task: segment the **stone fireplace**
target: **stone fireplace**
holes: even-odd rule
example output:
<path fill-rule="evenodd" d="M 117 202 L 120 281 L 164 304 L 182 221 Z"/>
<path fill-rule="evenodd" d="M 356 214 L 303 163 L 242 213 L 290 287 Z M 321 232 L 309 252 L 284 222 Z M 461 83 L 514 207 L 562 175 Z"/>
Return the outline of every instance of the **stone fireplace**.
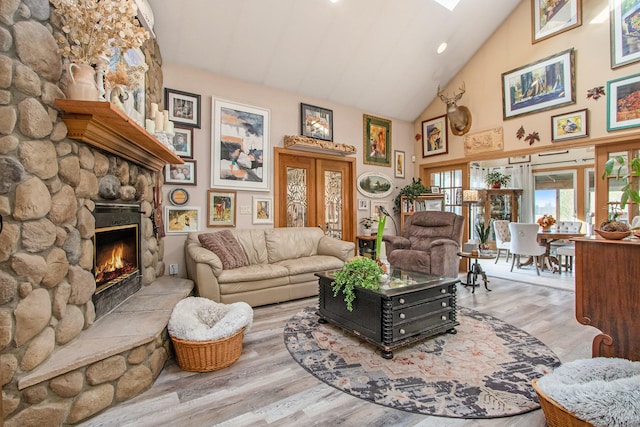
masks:
<path fill-rule="evenodd" d="M 47 1 L 15 1 L 1 7 L 0 96 L 0 213 L 4 224 L 0 234 L 0 385 L 2 389 L 2 412 L 5 426 L 75 424 L 148 389 L 170 355 L 165 322 L 174 304 L 192 291 L 187 280 L 164 276 L 163 243 L 153 223 L 154 193 L 162 184 L 162 166 L 171 162 L 154 148 L 157 141 L 106 102 L 95 102 L 70 111 L 60 87 L 63 66 L 54 37 L 61 33 Z M 152 40 L 142 47 L 150 69 L 147 75 L 147 102 L 162 103 L 161 59 L 158 45 Z M 112 273 L 102 272 L 97 281 L 95 266 L 121 250 L 109 241 L 118 239 L 133 250 L 122 247 L 122 256 L 127 259 L 116 285 Z M 125 224 L 118 219 L 121 214 L 134 217 Z M 103 217 L 115 218 L 115 222 L 103 223 Z M 64 121 L 72 115 L 78 119 L 75 123 Z M 104 245 L 107 250 L 94 251 Z"/>
<path fill-rule="evenodd" d="M 92 298 L 96 314 L 96 319 L 107 313 L 140 289 L 141 285 L 140 260 L 140 231 L 141 217 L 140 206 L 136 204 L 97 203 L 93 214 L 95 219 L 94 250 L 94 266 L 93 271 L 96 282 L 96 290 Z"/>

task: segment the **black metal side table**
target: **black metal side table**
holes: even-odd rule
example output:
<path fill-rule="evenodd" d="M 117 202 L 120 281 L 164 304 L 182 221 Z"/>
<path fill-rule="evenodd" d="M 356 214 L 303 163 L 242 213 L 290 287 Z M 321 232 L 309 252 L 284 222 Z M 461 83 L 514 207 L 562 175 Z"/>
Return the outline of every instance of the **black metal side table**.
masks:
<path fill-rule="evenodd" d="M 472 286 L 472 293 L 475 293 L 475 288 L 481 286 L 477 279 L 479 275 L 484 283 L 484 286 L 487 291 L 491 291 L 486 284 L 490 282 L 487 277 L 486 274 L 478 260 L 481 259 L 495 259 L 497 254 L 491 253 L 483 253 L 459 252 L 458 255 L 469 260 L 469 269 L 467 274 L 466 283 L 461 283 L 465 286 Z"/>

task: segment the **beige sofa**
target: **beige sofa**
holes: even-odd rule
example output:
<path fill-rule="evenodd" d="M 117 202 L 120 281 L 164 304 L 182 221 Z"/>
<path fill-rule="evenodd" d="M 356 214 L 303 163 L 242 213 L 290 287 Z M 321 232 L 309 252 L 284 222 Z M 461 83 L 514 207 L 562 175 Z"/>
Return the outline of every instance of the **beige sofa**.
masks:
<path fill-rule="evenodd" d="M 185 246 L 185 256 L 188 277 L 195 282 L 198 295 L 221 303 L 246 302 L 252 306 L 257 306 L 317 295 L 318 291 L 318 280 L 316 272 L 341 268 L 346 260 L 354 256 L 355 244 L 325 236 L 321 229 L 316 227 L 243 230 L 229 230 L 246 256 L 249 265 L 223 270 L 223 254 L 218 255 L 202 246 L 199 235 L 212 231 L 189 233 Z"/>

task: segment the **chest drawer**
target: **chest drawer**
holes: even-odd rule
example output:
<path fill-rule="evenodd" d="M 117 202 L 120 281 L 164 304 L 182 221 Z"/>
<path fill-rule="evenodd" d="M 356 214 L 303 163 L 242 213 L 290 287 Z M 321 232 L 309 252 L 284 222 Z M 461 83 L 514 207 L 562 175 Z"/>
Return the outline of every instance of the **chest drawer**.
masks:
<path fill-rule="evenodd" d="M 398 324 L 393 326 L 393 341 L 395 341 L 423 333 L 435 328 L 445 325 L 455 325 L 455 313 L 453 308 L 448 308 L 450 309 L 439 310 L 422 317 L 417 318 L 407 323 Z"/>
<path fill-rule="evenodd" d="M 417 304 L 409 306 L 403 306 L 393 310 L 393 324 L 396 325 L 411 321 L 416 318 L 425 316 L 430 313 L 451 308 L 455 305 L 455 301 L 453 297 L 447 297 L 429 301 L 421 304 Z"/>
<path fill-rule="evenodd" d="M 451 296 L 455 290 L 455 285 L 440 285 L 442 286 L 437 286 L 427 289 L 402 295 L 395 296 L 391 298 L 393 310 L 396 310 L 405 307 L 426 302 L 432 300 Z"/>

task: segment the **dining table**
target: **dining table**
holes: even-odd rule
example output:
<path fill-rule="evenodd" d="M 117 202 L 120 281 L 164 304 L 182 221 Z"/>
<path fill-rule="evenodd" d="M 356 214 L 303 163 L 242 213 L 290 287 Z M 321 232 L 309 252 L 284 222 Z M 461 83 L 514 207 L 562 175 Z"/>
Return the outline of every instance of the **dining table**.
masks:
<path fill-rule="evenodd" d="M 551 254 L 551 243 L 558 240 L 565 240 L 577 237 L 584 237 L 586 233 L 576 232 L 568 232 L 546 231 L 539 231 L 537 234 L 537 239 L 540 244 L 546 246 L 545 261 L 546 265 L 553 273 L 560 272 L 560 262 L 556 256 Z"/>

